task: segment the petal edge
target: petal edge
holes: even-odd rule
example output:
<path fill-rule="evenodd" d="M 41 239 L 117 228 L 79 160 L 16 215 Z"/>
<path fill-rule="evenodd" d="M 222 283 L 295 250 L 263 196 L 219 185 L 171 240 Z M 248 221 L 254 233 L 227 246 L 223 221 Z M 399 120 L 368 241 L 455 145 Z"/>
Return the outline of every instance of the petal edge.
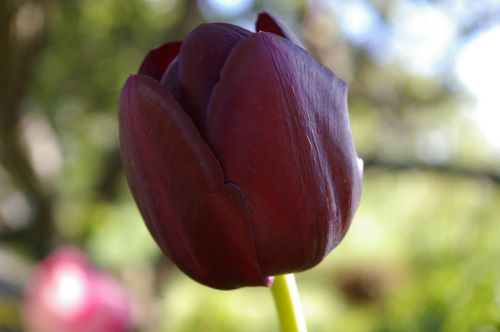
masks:
<path fill-rule="evenodd" d="M 152 49 L 148 53 L 144 58 L 142 62 L 138 71 L 138 74 L 142 74 L 153 78 L 158 81 L 161 80 L 163 74 L 169 65 L 178 54 L 181 46 L 181 42 L 168 42 Z"/>
<path fill-rule="evenodd" d="M 266 12 L 261 12 L 258 16 L 255 26 L 256 26 L 256 32 L 262 31 L 269 32 L 273 33 L 282 37 L 289 40 L 301 48 L 305 48 L 303 44 L 293 31 L 286 26 L 286 24 L 276 17 Z"/>

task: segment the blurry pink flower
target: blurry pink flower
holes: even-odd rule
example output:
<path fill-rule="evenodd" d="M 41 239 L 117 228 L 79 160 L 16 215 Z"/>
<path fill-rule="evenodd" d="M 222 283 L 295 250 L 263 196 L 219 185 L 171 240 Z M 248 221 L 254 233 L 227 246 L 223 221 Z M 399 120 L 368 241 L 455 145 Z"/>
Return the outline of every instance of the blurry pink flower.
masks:
<path fill-rule="evenodd" d="M 23 313 L 26 331 L 31 332 L 123 332 L 128 330 L 130 326 L 130 314 L 129 301 L 125 293 L 118 283 L 108 276 L 95 270 L 83 253 L 77 249 L 65 247 L 55 252 L 37 267 L 26 291 L 23 304 Z"/>

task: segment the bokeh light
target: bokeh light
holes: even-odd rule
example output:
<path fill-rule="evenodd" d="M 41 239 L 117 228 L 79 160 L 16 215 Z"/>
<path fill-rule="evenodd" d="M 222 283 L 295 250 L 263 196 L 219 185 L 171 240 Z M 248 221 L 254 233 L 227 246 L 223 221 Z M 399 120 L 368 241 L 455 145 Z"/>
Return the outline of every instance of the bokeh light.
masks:
<path fill-rule="evenodd" d="M 237 16 L 242 14 L 246 12 L 250 9 L 254 2 L 254 0 L 199 0 L 199 4 L 201 9 L 209 16 Z"/>
<path fill-rule="evenodd" d="M 464 45 L 458 54 L 455 69 L 458 76 L 463 85 L 472 93 L 475 98 L 475 104 L 472 117 L 477 123 L 483 135 L 490 144 L 495 147 L 497 152 L 500 153 L 500 98 L 497 81 L 500 76 L 500 67 L 499 63 L 500 55 L 500 26 L 497 25 L 480 34 Z"/>

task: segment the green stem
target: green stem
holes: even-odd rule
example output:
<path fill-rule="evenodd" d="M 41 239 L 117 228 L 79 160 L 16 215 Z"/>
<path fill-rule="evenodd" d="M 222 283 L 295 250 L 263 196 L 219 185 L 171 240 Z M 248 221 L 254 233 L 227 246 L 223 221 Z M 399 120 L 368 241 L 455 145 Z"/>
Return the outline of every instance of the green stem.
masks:
<path fill-rule="evenodd" d="M 275 276 L 271 289 L 278 314 L 282 332 L 307 332 L 307 329 L 301 304 L 300 298 L 294 276 L 293 274 L 283 275 Z"/>

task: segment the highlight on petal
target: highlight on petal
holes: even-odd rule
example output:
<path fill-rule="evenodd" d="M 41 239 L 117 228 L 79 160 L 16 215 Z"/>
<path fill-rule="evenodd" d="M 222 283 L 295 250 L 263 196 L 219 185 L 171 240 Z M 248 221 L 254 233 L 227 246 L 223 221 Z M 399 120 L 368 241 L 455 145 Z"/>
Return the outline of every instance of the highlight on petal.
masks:
<path fill-rule="evenodd" d="M 179 52 L 181 46 L 181 42 L 169 42 L 155 48 L 148 52 L 148 53 L 143 60 L 139 69 L 138 74 L 142 74 L 153 78 L 159 81 L 162 77 L 163 74 L 169 65 Z"/>
<path fill-rule="evenodd" d="M 169 91 L 152 78 L 142 75 L 132 75 L 123 88 L 119 109 L 120 141 L 124 169 L 130 188 L 148 227 L 159 246 L 175 263 L 178 267 L 195 280 L 215 288 L 226 289 L 252 285 L 263 285 L 265 281 L 258 267 L 253 236 L 244 199 L 237 189 L 224 185 L 224 178 L 219 163 L 208 146 L 202 139 L 194 124 Z"/>
<path fill-rule="evenodd" d="M 228 58 L 221 74 L 221 79 L 213 91 L 206 122 L 207 140 L 223 166 L 226 180 L 239 186 L 248 203 L 257 249 L 257 256 L 264 275 L 274 275 L 307 269 L 317 264 L 344 236 L 359 200 L 361 180 L 349 126 L 346 101 L 347 86 L 325 67 L 317 63 L 306 51 L 271 33 L 260 32 L 238 44 Z"/>
<path fill-rule="evenodd" d="M 261 12 L 258 16 L 256 23 L 256 30 L 257 32 L 261 31 L 270 32 L 280 36 L 291 41 L 298 46 L 305 48 L 299 38 L 294 34 L 292 30 L 287 27 L 283 22 L 276 17 L 266 12 Z"/>
<path fill-rule="evenodd" d="M 183 93 L 184 107 L 199 129 L 203 128 L 204 119 L 206 110 L 213 88 L 220 78 L 220 72 L 225 62 L 227 57 L 237 43 L 251 35 L 250 31 L 234 25 L 222 23 L 214 23 L 210 24 L 203 24 L 194 29 L 185 39 L 181 48 L 179 58 L 179 74 Z"/>

